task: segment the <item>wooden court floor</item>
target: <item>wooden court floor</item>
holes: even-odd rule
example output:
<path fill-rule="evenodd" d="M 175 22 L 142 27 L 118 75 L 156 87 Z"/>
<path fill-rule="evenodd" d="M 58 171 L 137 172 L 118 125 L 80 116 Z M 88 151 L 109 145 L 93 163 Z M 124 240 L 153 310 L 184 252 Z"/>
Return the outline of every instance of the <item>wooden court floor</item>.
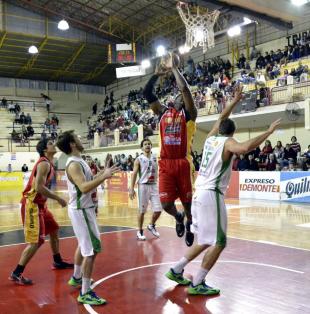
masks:
<path fill-rule="evenodd" d="M 71 275 L 71 270 L 56 271 L 51 269 L 52 258 L 48 242 L 44 244 L 26 269 L 25 276 L 34 280 L 35 284 L 29 287 L 16 286 L 8 280 L 8 275 L 16 265 L 24 245 L 19 210 L 20 191 L 0 191 L 0 314 L 27 313 L 100 313 L 153 314 L 238 313 L 310 313 L 309 297 L 310 293 L 310 205 L 293 204 L 265 201 L 243 200 L 227 200 L 229 223 L 227 247 L 212 271 L 207 275 L 207 283 L 221 289 L 220 296 L 211 298 L 187 296 L 185 287 L 178 287 L 163 275 L 183 254 L 187 248 L 182 239 L 176 237 L 173 219 L 163 213 L 157 227 L 162 237 L 155 239 L 146 230 L 147 242 L 137 242 L 135 235 L 137 203 L 128 199 L 127 193 L 106 191 L 99 195 L 99 221 L 104 251 L 97 258 L 94 274 L 96 293 L 107 299 L 108 304 L 102 307 L 83 306 L 76 303 L 78 292 L 66 284 Z M 76 244 L 66 209 L 62 209 L 54 202 L 49 202 L 49 207 L 61 226 L 61 253 L 67 259 L 72 259 Z M 189 277 L 197 271 L 201 256 L 185 268 L 185 273 Z M 57 192 L 66 197 L 66 190 Z M 145 224 L 149 221 L 150 214 L 147 214 Z"/>

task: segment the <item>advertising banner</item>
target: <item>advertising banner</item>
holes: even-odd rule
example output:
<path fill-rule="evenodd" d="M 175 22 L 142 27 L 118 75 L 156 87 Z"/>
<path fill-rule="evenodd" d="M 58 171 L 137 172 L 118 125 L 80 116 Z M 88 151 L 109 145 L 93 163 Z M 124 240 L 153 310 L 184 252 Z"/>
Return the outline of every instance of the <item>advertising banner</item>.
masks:
<path fill-rule="evenodd" d="M 231 179 L 230 180 L 225 196 L 227 198 L 239 198 L 239 172 L 237 171 L 232 171 Z"/>
<path fill-rule="evenodd" d="M 108 180 L 107 181 L 107 189 L 110 190 L 124 191 L 128 191 L 128 184 L 127 173 L 125 172 L 121 172 L 114 174 L 112 178 Z"/>
<path fill-rule="evenodd" d="M 0 175 L 0 189 L 1 191 L 5 190 L 9 190 L 12 189 L 18 191 L 22 191 L 23 187 L 23 173 L 21 172 L 1 172 Z"/>
<path fill-rule="evenodd" d="M 266 200 L 280 200 L 280 172 L 259 171 L 255 172 L 241 171 L 239 174 L 239 197 L 242 198 L 265 199 Z"/>
<path fill-rule="evenodd" d="M 281 185 L 280 189 L 281 193 L 281 200 L 291 202 L 305 202 L 310 203 L 310 172 L 298 171 L 300 172 L 281 172 Z"/>

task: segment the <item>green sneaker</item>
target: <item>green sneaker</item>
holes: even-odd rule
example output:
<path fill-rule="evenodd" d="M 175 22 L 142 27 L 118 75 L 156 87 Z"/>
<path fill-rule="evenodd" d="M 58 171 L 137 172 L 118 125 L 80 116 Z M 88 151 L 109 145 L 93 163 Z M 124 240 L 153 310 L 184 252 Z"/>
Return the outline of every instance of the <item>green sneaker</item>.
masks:
<path fill-rule="evenodd" d="M 171 268 L 165 275 L 167 278 L 178 283 L 179 285 L 183 285 L 185 286 L 191 284 L 191 281 L 188 279 L 183 277 L 184 270 L 180 273 L 175 273 L 173 269 Z"/>
<path fill-rule="evenodd" d="M 69 283 L 67 284 L 73 287 L 80 288 L 82 285 L 82 277 L 77 279 L 77 277 L 76 279 L 73 275 L 67 283 Z M 91 285 L 95 282 L 93 281 L 95 280 L 91 279 Z"/>
<path fill-rule="evenodd" d="M 207 296 L 218 295 L 220 292 L 220 290 L 209 286 L 203 281 L 202 283 L 195 286 L 194 286 L 191 284 L 187 291 L 189 295 L 209 295 Z"/>
<path fill-rule="evenodd" d="M 77 299 L 79 303 L 93 305 L 102 305 L 107 303 L 105 299 L 98 297 L 94 291 L 90 290 L 89 291 L 82 295 L 80 291 L 80 293 Z"/>
<path fill-rule="evenodd" d="M 69 285 L 73 287 L 81 287 L 82 283 L 82 278 L 78 278 L 78 279 L 73 276 L 69 279 L 68 284 Z"/>

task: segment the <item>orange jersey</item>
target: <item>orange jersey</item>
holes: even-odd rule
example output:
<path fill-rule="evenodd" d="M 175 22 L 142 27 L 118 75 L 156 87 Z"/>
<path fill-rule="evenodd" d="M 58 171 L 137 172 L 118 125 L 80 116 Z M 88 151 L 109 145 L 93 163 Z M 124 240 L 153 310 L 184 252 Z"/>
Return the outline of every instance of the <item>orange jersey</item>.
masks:
<path fill-rule="evenodd" d="M 40 158 L 35 165 L 33 169 L 30 177 L 26 187 L 23 192 L 22 204 L 23 203 L 24 203 L 28 193 L 30 194 L 34 192 L 34 186 L 37 169 L 38 164 L 43 161 L 47 161 L 50 165 L 50 170 L 45 183 L 45 186 L 49 188 L 51 181 L 55 174 L 54 167 L 46 157 L 40 157 Z M 39 205 L 44 205 L 47 199 L 46 197 L 41 194 L 37 192 L 33 200 L 33 202 Z"/>
<path fill-rule="evenodd" d="M 183 109 L 181 111 L 177 111 L 174 107 L 170 107 L 162 114 L 159 125 L 160 135 L 160 159 L 180 159 L 190 157 L 192 143 L 194 134 L 196 130 L 196 123 L 189 118 L 189 114 Z"/>

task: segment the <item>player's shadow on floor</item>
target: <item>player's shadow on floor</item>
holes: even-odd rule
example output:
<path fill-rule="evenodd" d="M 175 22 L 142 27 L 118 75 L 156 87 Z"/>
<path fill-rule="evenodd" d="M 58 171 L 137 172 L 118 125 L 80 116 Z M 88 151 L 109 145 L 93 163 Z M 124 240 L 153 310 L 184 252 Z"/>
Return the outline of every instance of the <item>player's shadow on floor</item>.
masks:
<path fill-rule="evenodd" d="M 182 286 L 175 286 L 175 287 L 167 289 L 162 295 L 163 298 L 179 306 L 184 312 L 184 314 L 213 314 L 207 307 L 207 301 L 211 299 L 219 297 L 219 295 L 210 297 L 204 296 L 189 296 L 187 293 L 187 288 Z"/>

